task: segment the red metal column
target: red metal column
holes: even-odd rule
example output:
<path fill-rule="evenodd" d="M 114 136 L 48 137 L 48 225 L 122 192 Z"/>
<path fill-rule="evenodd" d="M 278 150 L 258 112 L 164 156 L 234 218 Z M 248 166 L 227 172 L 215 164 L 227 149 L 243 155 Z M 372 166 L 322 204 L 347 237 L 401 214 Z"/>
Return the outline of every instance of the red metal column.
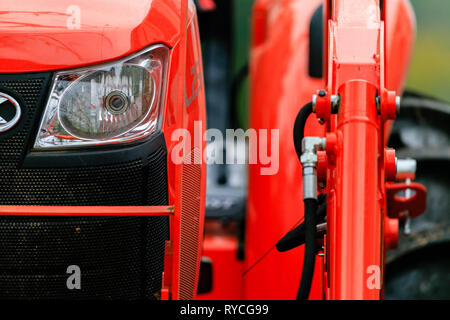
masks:
<path fill-rule="evenodd" d="M 337 136 L 336 189 L 336 214 L 332 213 L 330 219 L 330 236 L 333 240 L 330 255 L 332 270 L 330 270 L 331 284 L 330 299 L 380 299 L 380 274 L 381 262 L 382 216 L 377 198 L 378 180 L 379 127 L 377 121 L 377 111 L 375 103 L 376 87 L 368 82 L 361 80 L 352 80 L 340 87 L 341 103 L 336 131 Z"/>

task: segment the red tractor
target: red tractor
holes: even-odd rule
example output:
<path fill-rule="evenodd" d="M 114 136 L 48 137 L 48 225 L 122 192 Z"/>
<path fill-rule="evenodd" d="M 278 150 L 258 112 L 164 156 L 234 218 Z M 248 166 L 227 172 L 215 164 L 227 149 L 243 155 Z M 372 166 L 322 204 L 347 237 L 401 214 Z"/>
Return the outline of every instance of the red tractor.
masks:
<path fill-rule="evenodd" d="M 383 299 L 387 250 L 397 247 L 400 225 L 425 212 L 426 188 L 415 181 L 416 161 L 400 158 L 387 145 L 399 108 L 415 34 L 414 14 L 408 0 L 259 0 L 254 3 L 249 71 L 251 83 L 250 128 L 259 134 L 270 131 L 264 150 L 271 150 L 271 162 L 261 161 L 261 140 L 256 148 L 260 160 L 248 166 L 248 188 L 245 165 L 230 170 L 208 165 L 207 183 L 207 129 L 203 66 L 197 10 L 212 11 L 223 5 L 225 1 L 200 0 L 67 0 L 55 2 L 48 0 L 1 1 L 0 13 L 0 298 L 155 299 Z M 222 73 L 208 70 L 205 77 L 222 85 Z M 220 98 L 210 114 L 225 120 Z M 228 171 L 228 183 L 216 183 Z"/>
<path fill-rule="evenodd" d="M 199 299 L 334 299 L 437 298 L 449 297 L 448 258 L 439 253 L 448 250 L 447 196 L 448 192 L 448 170 L 444 168 L 449 148 L 443 148 L 438 153 L 444 162 L 429 158 L 421 150 L 432 150 L 433 140 L 445 145 L 445 140 L 434 138 L 420 127 L 419 119 L 448 119 L 448 106 L 433 99 L 404 92 L 405 81 L 413 48 L 416 30 L 415 16 L 410 2 L 403 0 L 364 0 L 306 1 L 258 0 L 253 3 L 249 65 L 236 74 L 231 86 L 231 109 L 236 108 L 236 82 L 244 83 L 245 74 L 249 72 L 250 92 L 249 129 L 254 130 L 279 129 L 279 171 L 275 174 L 261 174 L 267 163 L 249 164 L 248 181 L 236 184 L 233 166 L 225 167 L 225 177 L 208 186 L 205 235 Z M 432 207 L 428 216 L 413 220 L 425 211 L 427 193 L 424 186 L 415 182 L 417 162 L 409 157 L 419 158 L 419 178 L 433 187 Z M 436 184 L 423 179 L 426 168 L 431 165 L 444 175 Z M 205 59 L 207 95 L 212 94 L 209 88 L 218 89 L 208 71 L 210 61 Z M 226 37 L 210 39 L 206 29 L 207 42 L 227 48 Z M 227 11 L 224 1 L 217 1 L 217 19 Z M 405 133 L 414 129 L 417 149 L 413 148 Z M 441 137 L 449 129 L 442 124 L 434 127 Z M 392 127 L 401 110 L 400 126 Z M 212 171 L 222 169 L 208 166 L 208 180 Z M 208 110 L 215 109 L 211 103 L 217 99 L 208 101 Z"/>
<path fill-rule="evenodd" d="M 1 1 L 0 6 L 0 169 L 2 173 L 0 188 L 0 298 L 36 298 L 191 299 L 195 297 L 202 238 L 206 167 L 197 159 L 202 157 L 204 146 L 203 140 L 190 141 L 186 133 L 172 140 L 172 134 L 182 129 L 193 133 L 195 121 L 205 122 L 205 105 L 201 54 L 195 5 L 190 1 L 168 0 L 70 1 L 29 0 L 25 1 Z M 171 161 L 171 151 L 181 140 L 191 147 L 180 155 L 184 161 Z"/>

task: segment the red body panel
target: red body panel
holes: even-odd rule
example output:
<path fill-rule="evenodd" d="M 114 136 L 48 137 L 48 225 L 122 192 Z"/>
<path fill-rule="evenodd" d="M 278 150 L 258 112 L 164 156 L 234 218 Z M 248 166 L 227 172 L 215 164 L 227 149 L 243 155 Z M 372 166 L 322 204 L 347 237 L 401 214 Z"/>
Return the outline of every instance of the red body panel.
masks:
<path fill-rule="evenodd" d="M 322 1 L 274 1 L 260 0 L 255 4 L 254 21 L 254 41 L 251 53 L 251 128 L 280 128 L 280 170 L 275 176 L 260 176 L 258 165 L 250 166 L 250 182 L 247 219 L 246 266 L 250 266 L 258 259 L 303 217 L 301 167 L 292 144 L 292 131 L 295 117 L 300 107 L 306 104 L 317 90 L 328 87 L 322 79 L 313 79 L 308 76 L 308 51 L 309 25 L 312 14 Z M 362 187 L 373 196 L 369 202 L 365 196 L 351 204 L 349 199 L 336 200 L 332 195 L 343 190 L 330 191 L 328 202 L 328 211 L 358 210 L 363 209 L 373 213 L 368 220 L 345 220 L 345 228 L 353 226 L 354 230 L 364 230 L 364 237 L 374 236 L 371 244 L 353 244 L 359 253 L 348 257 L 340 262 L 339 270 L 330 270 L 334 275 L 327 274 L 326 280 L 335 281 L 331 277 L 341 277 L 338 283 L 351 283 L 354 279 L 346 276 L 352 268 L 344 269 L 351 265 L 359 267 L 370 261 L 377 265 L 381 260 L 380 253 L 382 244 L 380 206 L 376 198 L 377 194 L 384 187 L 380 184 L 376 166 L 379 149 L 376 144 L 370 145 L 364 141 L 377 141 L 377 130 L 375 125 L 354 123 L 347 125 L 343 122 L 338 130 L 345 131 L 345 139 L 353 137 L 354 141 L 344 140 L 347 157 L 342 160 L 337 177 L 345 177 L 346 181 L 340 181 L 340 188 L 346 188 L 345 194 L 349 195 L 350 187 L 357 191 L 356 182 L 364 183 Z M 302 248 L 281 254 L 274 250 L 256 267 L 244 278 L 246 299 L 294 299 L 298 288 L 302 263 Z M 386 52 L 387 88 L 397 90 L 401 88 L 405 78 L 414 37 L 414 20 L 408 1 L 385 1 L 385 22 L 387 27 Z M 367 69 L 358 77 L 358 65 L 334 74 L 339 84 L 352 79 L 364 79 L 372 81 L 379 85 L 377 78 L 384 75 L 374 73 L 369 59 L 365 62 L 361 60 L 360 70 Z M 350 63 L 355 49 L 360 51 L 361 57 L 373 49 L 378 51 L 377 42 L 362 46 L 357 42 L 339 42 L 347 51 Z M 306 136 L 324 136 L 325 130 L 312 115 L 305 130 Z M 352 94 L 351 105 L 357 109 L 358 102 L 367 105 L 366 94 L 376 93 L 369 85 L 359 94 Z M 310 299 L 320 299 L 324 290 L 321 279 L 316 274 Z M 342 229 L 344 225 L 339 224 L 340 231 L 326 241 L 336 241 L 336 237 L 342 237 L 340 241 L 358 241 L 344 236 L 350 229 Z M 350 296 L 343 293 L 340 297 L 369 297 L 342 287 L 335 289 L 342 293 L 351 291 Z M 367 9 L 368 1 L 362 1 L 359 6 L 354 6 L 355 11 L 353 17 L 358 17 L 359 13 L 356 9 Z M 343 258 L 350 243 L 339 243 L 346 248 L 339 254 Z M 351 9 L 339 7 L 340 13 L 351 14 Z M 350 84 L 342 94 L 347 90 L 354 92 Z M 359 281 L 355 286 L 363 290 Z M 365 159 L 355 158 L 363 154 Z M 359 168 L 350 167 L 352 162 Z M 346 3 L 336 1 L 337 5 Z M 374 295 L 379 298 L 379 291 Z M 336 293 L 332 298 L 340 296 Z"/>
<path fill-rule="evenodd" d="M 179 39 L 180 13 L 180 0 L 136 0 L 132 1 L 122 0 L 112 2 L 107 0 L 64 0 L 60 1 L 38 0 L 23 0 L 21 1 L 0 1 L 0 73 L 33 72 L 72 68 L 116 59 L 139 50 L 151 44 L 160 43 L 173 47 Z M 79 10 L 79 18 L 80 26 L 68 28 L 77 6 Z"/>
<path fill-rule="evenodd" d="M 243 261 L 237 259 L 238 253 L 239 243 L 235 232 L 229 231 L 221 225 L 221 222 L 206 222 L 205 233 L 205 237 L 203 245 L 203 257 L 210 259 L 212 266 L 212 291 L 208 293 L 198 295 L 198 300 L 213 300 L 217 299 L 238 300 L 244 299 L 243 285 L 241 276 L 244 271 Z"/>
<path fill-rule="evenodd" d="M 250 127 L 257 129 L 264 128 L 268 129 L 273 128 L 280 129 L 280 164 L 278 173 L 271 176 L 261 176 L 259 165 L 249 165 L 249 192 L 247 217 L 247 227 L 245 251 L 246 255 L 245 266 L 249 267 L 254 263 L 298 222 L 303 215 L 301 167 L 295 152 L 292 137 L 294 121 L 300 107 L 311 100 L 311 96 L 317 88 L 323 88 L 325 84 L 323 80 L 309 78 L 308 73 L 309 27 L 311 17 L 321 1 L 258 1 L 255 5 L 254 43 L 251 52 L 251 96 Z M 244 277 L 245 297 L 249 299 L 294 299 L 300 282 L 303 251 L 302 247 L 285 253 L 278 253 L 275 249 Z M 324 135 L 324 129 L 315 121 L 309 121 L 306 131 L 308 135 Z"/>

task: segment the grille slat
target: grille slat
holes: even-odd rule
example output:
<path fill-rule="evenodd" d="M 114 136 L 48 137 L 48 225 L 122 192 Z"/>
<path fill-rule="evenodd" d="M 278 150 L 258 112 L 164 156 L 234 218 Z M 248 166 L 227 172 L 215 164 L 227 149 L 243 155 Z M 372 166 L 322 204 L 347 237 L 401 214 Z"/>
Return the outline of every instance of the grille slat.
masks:
<path fill-rule="evenodd" d="M 193 149 L 183 165 L 181 200 L 180 238 L 180 265 L 179 288 L 179 298 L 182 300 L 192 300 L 195 296 L 195 288 L 197 287 L 198 277 L 197 271 L 199 267 L 199 247 L 200 237 L 199 233 L 201 221 L 200 210 L 201 193 L 200 184 L 196 182 L 201 180 L 201 167 L 200 162 L 201 156 L 201 152 L 199 148 Z"/>

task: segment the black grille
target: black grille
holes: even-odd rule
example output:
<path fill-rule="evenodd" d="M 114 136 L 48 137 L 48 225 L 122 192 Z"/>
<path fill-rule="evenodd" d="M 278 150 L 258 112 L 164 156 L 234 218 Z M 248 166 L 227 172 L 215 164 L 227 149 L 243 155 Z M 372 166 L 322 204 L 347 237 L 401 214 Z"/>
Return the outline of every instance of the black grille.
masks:
<path fill-rule="evenodd" d="M 141 160 L 114 165 L 82 168 L 26 169 L 1 169 L 2 176 L 0 182 L 0 203 L 4 204 L 43 205 L 130 205 L 143 205 L 144 195 L 142 191 L 144 179 Z"/>
<path fill-rule="evenodd" d="M 111 298 L 130 299 L 143 298 L 156 299 L 161 288 L 164 254 L 164 244 L 169 232 L 167 217 L 86 217 L 82 218 L 66 217 L 4 217 L 0 218 L 0 298 Z M 15 97 L 22 106 L 23 116 L 17 127 L 5 133 L 0 133 L 0 205 L 75 205 L 79 206 L 96 205 L 164 205 L 168 204 L 166 161 L 166 150 L 164 144 L 152 149 L 145 157 L 137 155 L 135 160 L 117 161 L 103 165 L 101 156 L 96 166 L 84 166 L 61 168 L 43 168 L 24 168 L 22 163 L 34 140 L 50 80 L 50 74 L 32 74 L 28 75 L 0 75 L 0 90 Z M 81 269 L 81 290 L 68 290 L 66 283 L 68 276 L 65 271 L 69 265 L 78 265 Z M 109 154 L 105 151 L 103 157 Z"/>

